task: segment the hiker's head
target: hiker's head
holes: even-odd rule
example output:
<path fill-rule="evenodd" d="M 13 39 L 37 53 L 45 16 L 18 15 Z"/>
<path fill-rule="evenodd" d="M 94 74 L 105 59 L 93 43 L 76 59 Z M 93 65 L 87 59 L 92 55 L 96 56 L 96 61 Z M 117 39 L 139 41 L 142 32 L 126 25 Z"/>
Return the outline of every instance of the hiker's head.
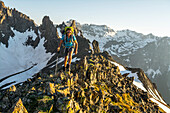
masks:
<path fill-rule="evenodd" d="M 71 28 L 69 28 L 65 31 L 68 33 L 72 33 Z"/>
<path fill-rule="evenodd" d="M 68 36 L 69 35 L 73 34 L 73 28 L 71 27 L 67 27 L 65 28 L 65 32 Z"/>

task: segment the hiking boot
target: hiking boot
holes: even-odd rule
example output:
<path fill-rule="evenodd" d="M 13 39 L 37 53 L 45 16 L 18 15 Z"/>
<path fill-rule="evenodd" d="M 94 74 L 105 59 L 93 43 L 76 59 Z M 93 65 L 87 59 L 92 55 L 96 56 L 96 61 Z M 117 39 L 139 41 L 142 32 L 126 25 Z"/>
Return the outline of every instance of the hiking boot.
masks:
<path fill-rule="evenodd" d="M 68 69 L 69 68 L 69 64 L 67 64 L 66 68 Z"/>
<path fill-rule="evenodd" d="M 68 69 L 69 73 L 71 70 L 70 66 Z"/>
<path fill-rule="evenodd" d="M 71 67 L 68 63 L 66 68 L 69 70 L 67 71 L 70 71 Z"/>
<path fill-rule="evenodd" d="M 66 67 L 63 66 L 63 71 L 66 71 Z"/>

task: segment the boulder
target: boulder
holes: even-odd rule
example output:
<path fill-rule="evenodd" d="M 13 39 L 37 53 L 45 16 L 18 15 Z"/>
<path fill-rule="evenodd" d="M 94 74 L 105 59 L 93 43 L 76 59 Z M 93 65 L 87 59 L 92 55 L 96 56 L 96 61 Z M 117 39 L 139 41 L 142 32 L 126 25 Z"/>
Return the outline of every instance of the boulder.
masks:
<path fill-rule="evenodd" d="M 28 113 L 27 109 L 25 108 L 23 104 L 21 99 L 19 97 L 19 100 L 15 103 L 17 104 L 14 104 L 10 110 L 7 111 L 10 113 Z"/>

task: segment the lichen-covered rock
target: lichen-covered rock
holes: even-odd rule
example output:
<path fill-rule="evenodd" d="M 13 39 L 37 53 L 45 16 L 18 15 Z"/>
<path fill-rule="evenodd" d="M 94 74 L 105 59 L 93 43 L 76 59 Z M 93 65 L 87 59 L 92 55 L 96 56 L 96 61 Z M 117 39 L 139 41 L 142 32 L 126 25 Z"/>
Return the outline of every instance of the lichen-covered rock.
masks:
<path fill-rule="evenodd" d="M 25 108 L 23 104 L 21 99 L 19 97 L 19 99 L 16 104 L 12 106 L 12 108 L 7 112 L 14 113 L 28 113 L 27 109 Z"/>
<path fill-rule="evenodd" d="M 55 93 L 55 88 L 54 83 L 49 83 L 47 88 L 47 92 L 51 94 L 51 95 Z"/>
<path fill-rule="evenodd" d="M 15 85 L 14 85 L 10 87 L 9 91 L 11 91 L 15 92 L 16 90 L 16 89 Z"/>

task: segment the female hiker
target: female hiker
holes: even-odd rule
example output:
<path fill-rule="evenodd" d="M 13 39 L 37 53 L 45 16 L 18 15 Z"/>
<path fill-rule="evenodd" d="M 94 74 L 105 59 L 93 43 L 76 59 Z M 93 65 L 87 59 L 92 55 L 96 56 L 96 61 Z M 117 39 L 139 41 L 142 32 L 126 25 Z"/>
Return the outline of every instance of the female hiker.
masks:
<path fill-rule="evenodd" d="M 61 39 L 60 43 L 59 44 L 59 48 L 58 46 L 57 51 L 60 51 L 61 44 L 64 43 L 65 51 L 65 57 L 63 71 L 66 71 L 67 68 L 69 72 L 71 67 L 72 55 L 75 47 L 75 55 L 77 54 L 78 44 L 75 36 L 73 35 L 74 31 L 72 27 L 66 27 L 65 30 L 65 32 Z M 69 55 L 69 60 L 68 58 Z M 68 60 L 68 65 L 67 63 Z"/>

